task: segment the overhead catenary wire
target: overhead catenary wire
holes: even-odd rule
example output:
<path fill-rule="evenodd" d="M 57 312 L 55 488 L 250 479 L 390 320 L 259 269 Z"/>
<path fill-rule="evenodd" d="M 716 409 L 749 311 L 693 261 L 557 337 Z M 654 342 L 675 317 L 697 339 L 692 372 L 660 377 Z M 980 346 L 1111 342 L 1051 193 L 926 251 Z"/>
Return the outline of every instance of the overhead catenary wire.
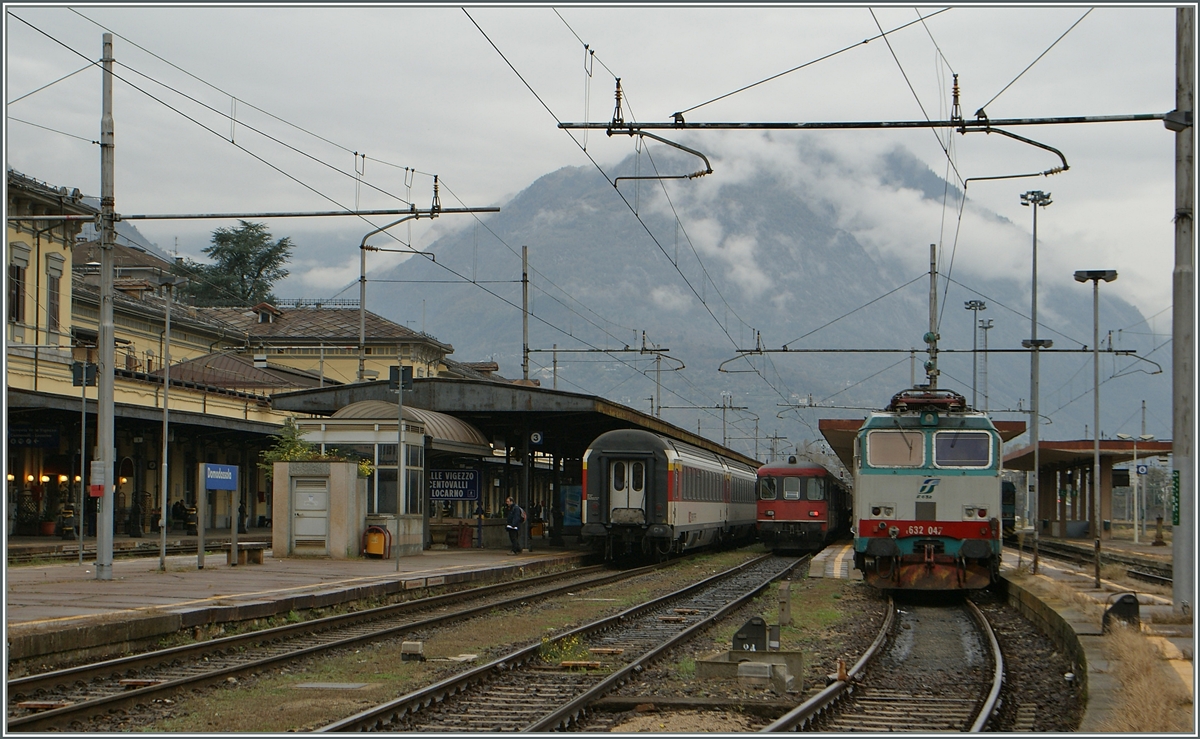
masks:
<path fill-rule="evenodd" d="M 142 46 L 73 8 L 67 9 L 98 27 L 111 33 L 131 45 L 206 86 L 241 103 L 246 106 L 275 120 L 330 145 L 340 149 L 347 153 L 357 153 L 352 148 L 336 142 L 289 121 L 249 102 L 211 83 Z M 391 166 L 400 166 L 377 160 L 373 160 Z M 418 172 L 423 175 L 432 177 L 432 173 Z"/>
<path fill-rule="evenodd" d="M 317 188 L 311 186 L 260 156 L 241 145 L 229 140 L 223 135 L 189 115 L 187 114 L 146 90 L 124 78 L 119 75 L 113 75 L 127 84 L 132 88 L 140 92 L 156 102 L 205 130 L 218 136 L 240 150 L 274 170 L 292 180 L 323 198 L 332 202 L 340 208 L 350 210 L 340 203 L 333 198 L 320 192 Z M 58 44 L 69 51 L 87 60 L 87 57 L 51 35 L 15 15 L 10 13 L 10 15 L 44 36 Z M 141 73 L 136 70 L 131 70 L 136 73 L 158 84 L 162 84 L 147 75 Z M 562 330 L 557 327 L 544 321 L 541 321 L 555 330 Z M 471 282 L 462 275 L 454 273 L 465 282 Z M 480 287 L 499 299 L 499 296 L 486 288 Z M 219 111 L 213 111 L 227 118 L 232 118 Z M 504 301 L 515 307 L 517 307 L 510 301 Z M 162 85 L 168 89 L 172 89 L 170 86 Z M 368 219 L 363 218 L 364 221 L 371 223 Z M 668 392 L 675 392 L 668 389 Z M 127 69 L 129 65 L 125 65 Z"/>
<path fill-rule="evenodd" d="M 92 144 L 99 145 L 99 141 L 89 139 L 85 137 L 69 133 L 40 124 L 10 116 L 6 116 L 8 120 L 27 125 L 79 140 Z"/>
<path fill-rule="evenodd" d="M 97 62 L 92 62 L 79 69 L 31 91 L 5 103 L 10 106 L 34 95 L 42 91 L 79 73 L 99 65 Z"/>
<path fill-rule="evenodd" d="M 548 113 L 558 122 L 559 119 L 552 110 L 496 45 L 464 7 L 463 11 L 492 47 Z M 687 277 L 677 267 L 676 270 L 694 295 L 700 300 L 706 311 L 733 345 L 737 345 L 726 328 L 712 311 L 711 307 L 705 302 L 699 292 Z M 638 214 L 626 197 L 614 186 L 615 191 L 653 242 L 670 262 L 670 257 L 666 250 Z M 570 138 L 609 183 L 613 185 L 613 180 L 596 161 L 579 143 L 573 135 Z"/>
<path fill-rule="evenodd" d="M 647 234 L 676 270 L 685 283 L 724 333 L 731 343 L 736 347 L 736 343 L 729 331 L 728 327 L 723 324 L 709 306 L 703 293 L 706 286 L 711 283 L 726 308 L 727 312 L 733 309 L 728 302 L 720 292 L 715 283 L 711 278 L 701 258 L 689 238 L 688 242 L 700 266 L 704 278 L 701 283 L 701 289 L 698 293 L 695 287 L 683 272 L 679 265 L 677 257 L 673 260 L 661 243 L 641 217 L 636 204 L 631 204 L 618 189 L 617 193 Z M 468 17 L 484 36 L 505 62 L 551 115 L 556 122 L 560 122 L 558 118 L 532 87 L 492 41 L 474 19 L 467 13 Z M 618 112 L 620 108 L 620 101 L 622 97 L 633 119 L 633 108 L 626 94 L 622 95 L 619 86 L 619 78 L 601 60 L 597 60 L 618 82 Z M 587 152 L 586 147 L 582 146 L 578 140 L 571 136 L 572 140 L 592 162 L 606 179 L 616 188 L 616 180 L 610 177 Z M 758 369 L 748 362 L 752 370 L 770 387 L 778 394 L 784 395 L 779 389 L 774 387 Z M 675 225 L 681 228 L 682 224 L 668 194 L 667 198 L 675 217 Z M 585 45 L 582 39 L 558 13 L 560 18 L 579 42 Z M 651 162 L 661 186 L 663 178 L 658 172 L 657 167 L 651 158 Z M 739 321 L 748 328 L 752 328 L 739 317 Z M 640 156 L 642 149 L 639 145 L 638 151 Z M 665 195 L 667 194 L 664 186 L 663 190 Z"/>
<path fill-rule="evenodd" d="M 993 102 L 1005 92 L 1018 80 L 1044 57 L 1064 38 L 1090 14 L 1094 8 L 1089 8 L 1085 13 L 1024 69 L 1010 82 L 976 111 L 976 117 L 986 116 L 985 110 Z"/>
<path fill-rule="evenodd" d="M 861 41 L 766 78 L 682 110 L 674 115 L 678 116 L 684 114 L 773 80 L 777 79 L 791 73 L 829 59 L 878 39 L 906 28 L 925 19 L 947 12 L 951 8 L 945 8 L 886 32 L 882 32 L 878 35 L 870 37 Z"/>

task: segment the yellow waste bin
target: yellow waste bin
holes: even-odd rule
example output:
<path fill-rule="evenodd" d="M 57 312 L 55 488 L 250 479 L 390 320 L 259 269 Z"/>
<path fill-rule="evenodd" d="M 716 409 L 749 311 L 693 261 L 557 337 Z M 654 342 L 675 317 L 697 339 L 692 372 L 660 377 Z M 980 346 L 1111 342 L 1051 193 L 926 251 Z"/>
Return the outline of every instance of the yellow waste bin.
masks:
<path fill-rule="evenodd" d="M 383 557 L 385 553 L 385 537 L 386 531 L 377 527 L 369 527 L 366 533 L 366 545 L 365 549 L 367 554 L 376 556 Z"/>

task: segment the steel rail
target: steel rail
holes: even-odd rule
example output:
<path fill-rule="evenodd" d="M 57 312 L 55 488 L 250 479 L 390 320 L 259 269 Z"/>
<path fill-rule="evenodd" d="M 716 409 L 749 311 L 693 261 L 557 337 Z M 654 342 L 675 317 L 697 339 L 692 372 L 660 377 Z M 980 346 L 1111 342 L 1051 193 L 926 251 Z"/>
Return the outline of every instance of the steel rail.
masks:
<path fill-rule="evenodd" d="M 982 612 L 970 599 L 966 599 L 966 604 L 971 614 L 987 637 L 991 648 L 994 669 L 991 689 L 969 731 L 971 733 L 977 733 L 982 732 L 996 710 L 1000 692 L 1004 681 L 1004 663 L 999 643 L 991 626 Z"/>
<path fill-rule="evenodd" d="M 1147 558 L 1121 553 L 1108 548 L 1102 555 L 1102 561 L 1141 569 L 1143 574 L 1151 576 L 1153 582 L 1168 583 L 1172 582 L 1173 568 L 1171 562 L 1160 562 Z M 1069 546 L 1062 546 L 1042 538 L 1039 544 L 1039 550 L 1042 555 L 1070 563 L 1090 565 L 1094 562 L 1094 553 L 1090 549 L 1085 551 Z M 1031 551 L 1031 545 L 1027 541 L 1023 551 Z M 1007 545 L 1016 548 L 1016 542 L 1010 540 Z"/>
<path fill-rule="evenodd" d="M 847 681 L 836 680 L 817 694 L 794 709 L 762 729 L 760 733 L 773 733 L 800 730 L 810 721 L 832 706 L 845 694 L 854 690 L 854 682 L 863 669 L 873 660 L 887 639 L 893 625 L 896 608 L 893 600 L 889 596 L 888 611 L 876 639 L 847 673 Z"/>
<path fill-rule="evenodd" d="M 764 733 L 770 733 L 802 730 L 822 713 L 831 708 L 843 697 L 853 693 L 860 671 L 877 656 L 890 631 L 896 609 L 894 602 L 889 602 L 888 615 L 875 641 L 854 666 L 847 673 L 847 681 L 836 680 L 815 696 L 760 731 Z M 981 732 L 996 710 L 1004 679 L 1004 665 L 999 643 L 987 619 L 974 603 L 967 599 L 965 603 L 968 611 L 989 642 L 993 663 L 992 678 L 988 694 L 982 701 L 969 731 L 973 733 Z"/>
<path fill-rule="evenodd" d="M 757 595 L 772 582 L 791 572 L 801 563 L 812 559 L 811 555 L 797 559 L 791 566 L 767 578 L 757 586 L 676 635 L 659 646 L 649 651 L 603 680 L 573 700 L 548 715 L 524 728 L 522 732 L 546 732 L 568 727 L 585 711 L 588 706 L 612 690 L 624 684 L 631 675 L 642 670 L 670 648 L 687 641 Z"/>
<path fill-rule="evenodd" d="M 423 610 L 456 601 L 488 596 L 498 591 L 528 584 L 534 585 L 604 568 L 597 566 L 520 581 L 500 583 L 298 624 L 294 624 L 84 666 L 19 678 L 7 684 L 10 701 L 15 694 L 28 694 L 83 683 L 101 676 L 129 675 L 139 669 L 197 659 L 212 653 L 225 654 L 239 649 L 314 635 L 403 614 L 407 610 Z M 228 677 L 254 671 L 316 653 L 472 616 L 536 597 L 543 598 L 583 587 L 593 587 L 642 574 L 671 564 L 663 563 L 605 575 L 583 583 L 575 582 L 498 602 L 492 602 L 419 621 L 410 622 L 232 665 L 196 675 L 124 691 L 71 705 L 7 719 L 8 730 L 34 731 L 60 727 L 83 716 L 139 704 L 156 695 L 172 692 L 184 686 L 197 687 L 221 681 Z"/>
<path fill-rule="evenodd" d="M 535 643 L 505 655 L 485 664 L 325 726 L 318 732 L 345 732 L 374 730 L 466 691 L 500 673 L 518 668 L 539 658 L 543 645 Z M 728 578 L 771 557 L 767 554 L 663 596 L 561 634 L 548 642 L 553 644 L 575 637 L 603 631 L 618 626 L 623 622 Z M 522 731 L 529 731 L 561 713 L 570 713 L 573 718 L 582 708 L 573 708 L 569 712 L 566 705 Z M 780 574 L 785 573 L 802 560 L 798 560 Z M 767 580 L 755 593 L 771 581 Z"/>

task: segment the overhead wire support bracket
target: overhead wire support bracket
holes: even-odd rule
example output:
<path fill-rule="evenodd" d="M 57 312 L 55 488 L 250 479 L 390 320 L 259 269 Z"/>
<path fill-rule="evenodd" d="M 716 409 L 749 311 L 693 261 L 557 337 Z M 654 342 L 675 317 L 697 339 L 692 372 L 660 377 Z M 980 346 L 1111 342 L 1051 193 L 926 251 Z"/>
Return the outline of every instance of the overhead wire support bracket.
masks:
<path fill-rule="evenodd" d="M 984 116 L 982 124 L 963 124 L 958 129 L 959 133 L 964 135 L 968 133 L 996 133 L 1050 152 L 1058 156 L 1061 161 L 1061 166 L 1051 168 L 1041 172 L 1021 174 L 974 177 L 969 178 L 964 182 L 976 181 L 1006 179 L 1054 175 L 1069 170 L 1069 164 L 1062 152 L 1050 146 L 1002 129 L 996 128 Z"/>
<path fill-rule="evenodd" d="M 665 175 L 629 176 L 617 177 L 613 182 L 615 188 L 621 180 L 649 180 L 692 179 L 711 174 L 713 170 L 709 161 L 706 156 L 695 150 L 664 138 L 641 130 L 637 124 L 625 125 L 622 108 L 622 100 L 623 94 L 620 82 L 620 78 L 616 78 L 614 111 L 611 121 L 604 127 L 608 136 L 622 133 L 631 136 L 647 137 L 691 154 L 703 160 L 705 169 L 686 175 Z M 572 125 L 559 123 L 559 128 L 566 128 Z M 682 117 L 678 116 L 677 120 L 682 121 Z"/>

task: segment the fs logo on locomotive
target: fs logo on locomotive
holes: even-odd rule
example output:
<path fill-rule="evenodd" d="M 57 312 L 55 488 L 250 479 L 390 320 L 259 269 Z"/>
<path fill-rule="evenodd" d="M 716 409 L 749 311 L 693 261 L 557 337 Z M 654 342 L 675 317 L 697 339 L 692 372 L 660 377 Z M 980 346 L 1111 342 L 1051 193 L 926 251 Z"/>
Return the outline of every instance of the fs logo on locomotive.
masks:
<path fill-rule="evenodd" d="M 935 487 L 940 483 L 940 478 L 925 478 L 918 491 L 919 495 L 931 495 L 934 491 Z"/>

